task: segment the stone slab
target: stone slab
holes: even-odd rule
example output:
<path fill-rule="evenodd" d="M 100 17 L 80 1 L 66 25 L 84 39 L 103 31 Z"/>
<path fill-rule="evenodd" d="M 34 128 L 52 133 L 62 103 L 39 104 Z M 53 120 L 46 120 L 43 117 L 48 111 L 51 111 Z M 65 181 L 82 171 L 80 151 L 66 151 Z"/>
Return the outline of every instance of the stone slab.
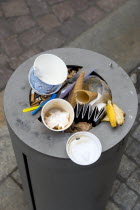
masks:
<path fill-rule="evenodd" d="M 140 202 L 138 202 L 134 208 L 133 210 L 139 210 L 140 208 Z"/>
<path fill-rule="evenodd" d="M 15 157 L 11 143 L 11 142 L 8 131 L 6 126 L 4 126 L 0 128 L 0 181 L 4 179 L 7 175 L 13 171 L 13 169 L 17 166 L 16 162 Z"/>
<path fill-rule="evenodd" d="M 70 47 L 74 47 L 83 48 L 95 51 L 103 54 L 111 58 L 117 62 L 120 65 L 128 72 L 134 68 L 140 61 L 139 57 L 140 53 L 140 14 L 139 10 L 140 6 L 140 1 L 138 0 L 129 0 L 121 7 L 117 10 L 112 13 L 90 29 L 77 38 L 68 45 Z"/>
<path fill-rule="evenodd" d="M 14 181 L 10 178 L 8 178 L 8 179 L 4 181 L 1 185 L 0 190 L 0 209 L 3 210 L 28 210 L 27 205 L 24 198 L 23 193 L 23 192 Z"/>
<path fill-rule="evenodd" d="M 135 170 L 136 166 L 136 164 L 129 159 L 126 155 L 123 155 L 120 165 L 118 173 L 119 173 L 119 175 L 125 179 L 129 177 L 131 173 Z"/>
<path fill-rule="evenodd" d="M 126 153 L 131 159 L 132 157 L 132 160 L 136 161 L 139 165 L 140 163 L 140 143 L 138 141 L 134 140 L 131 145 L 127 148 Z"/>
<path fill-rule="evenodd" d="M 137 195 L 124 184 L 121 184 L 120 188 L 118 190 L 115 194 L 113 198 L 118 205 L 120 205 L 121 209 L 126 210 L 132 210 L 132 206 L 133 208 L 138 197 Z"/>
<path fill-rule="evenodd" d="M 113 202 L 109 201 L 106 207 L 106 210 L 119 210 L 119 209 Z"/>
<path fill-rule="evenodd" d="M 131 174 L 131 178 L 130 176 L 129 179 L 127 181 L 128 186 L 135 191 L 140 195 L 140 169 L 139 169 L 135 171 L 134 171 L 132 175 Z"/>
<path fill-rule="evenodd" d="M 132 135 L 133 135 L 133 137 L 139 141 L 140 141 L 140 125 L 138 125 L 136 129 L 134 131 Z"/>
<path fill-rule="evenodd" d="M 17 170 L 12 173 L 11 176 L 15 181 L 16 179 L 16 181 L 20 186 L 21 188 L 22 184 L 21 177 L 20 176 L 18 168 Z"/>
<path fill-rule="evenodd" d="M 2 125 L 5 125 L 5 119 L 3 107 L 3 101 L 4 91 L 0 92 L 0 128 L 4 126 Z M 0 135 L 1 135 L 1 134 L 0 133 Z"/>

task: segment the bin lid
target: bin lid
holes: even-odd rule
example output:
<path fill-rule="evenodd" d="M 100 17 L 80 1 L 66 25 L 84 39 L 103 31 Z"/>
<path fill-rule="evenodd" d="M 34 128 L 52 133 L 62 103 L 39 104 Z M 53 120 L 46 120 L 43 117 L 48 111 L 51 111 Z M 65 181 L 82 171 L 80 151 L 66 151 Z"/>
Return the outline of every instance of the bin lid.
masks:
<path fill-rule="evenodd" d="M 109 85 L 112 92 L 113 103 L 115 103 L 126 113 L 125 122 L 122 126 L 118 126 L 117 128 L 112 128 L 109 123 L 103 122 L 96 127 L 89 131 L 95 134 L 100 140 L 102 145 L 103 151 L 109 150 L 111 148 L 121 141 L 128 133 L 133 125 L 136 117 L 138 105 L 138 101 L 136 91 L 134 86 L 126 72 L 122 69 L 119 65 L 109 58 L 105 56 L 95 52 L 83 49 L 75 48 L 61 48 L 57 49 L 51 50 L 44 52 L 59 56 L 67 65 L 74 65 L 83 66 L 82 70 L 86 72 L 90 71 L 95 68 L 96 68 L 95 72 L 99 74 Z M 30 86 L 28 82 L 28 73 L 30 69 L 33 65 L 34 60 L 39 55 L 35 55 L 20 65 L 12 75 L 8 82 L 5 90 L 4 101 L 4 105 L 5 115 L 8 123 L 11 128 L 18 137 L 22 141 L 30 147 L 40 152 L 50 156 L 61 158 L 68 158 L 66 151 L 66 143 L 71 134 L 62 132 L 54 132 L 46 128 L 38 119 L 40 116 L 40 112 L 33 116 L 32 116 L 30 112 L 24 113 L 23 114 L 22 109 L 29 107 L 29 98 Z"/>

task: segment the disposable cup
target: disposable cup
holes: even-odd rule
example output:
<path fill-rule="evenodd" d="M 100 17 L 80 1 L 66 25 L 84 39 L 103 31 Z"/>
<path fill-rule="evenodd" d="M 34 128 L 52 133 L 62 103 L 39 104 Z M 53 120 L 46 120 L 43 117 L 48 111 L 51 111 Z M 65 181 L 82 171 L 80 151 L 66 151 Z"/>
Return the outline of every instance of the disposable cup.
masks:
<path fill-rule="evenodd" d="M 98 160 L 101 155 L 102 150 L 102 146 L 99 139 L 93 134 L 89 132 L 86 132 L 82 131 L 74 134 L 68 139 L 66 146 L 66 150 L 69 157 L 74 163 L 81 165 L 89 165 L 94 163 Z"/>
<path fill-rule="evenodd" d="M 51 54 L 40 54 L 35 60 L 33 65 L 34 71 L 35 76 L 43 82 L 49 85 L 59 85 L 61 84 L 67 79 L 68 71 L 66 64 L 64 63 L 62 59 L 61 60 L 58 56 Z"/>
<path fill-rule="evenodd" d="M 70 103 L 63 99 L 54 99 L 50 101 L 45 104 L 41 112 L 41 114 L 42 120 L 45 126 L 49 129 L 53 131 L 56 131 L 57 132 L 66 130 L 69 126 L 70 127 L 74 120 L 74 112 L 73 108 L 70 104 Z M 55 129 L 49 128 L 45 121 L 45 115 L 52 109 L 56 109 L 70 113 L 69 114 L 69 122 L 65 128 L 63 129 Z"/>
<path fill-rule="evenodd" d="M 50 95 L 59 91 L 59 90 L 62 86 L 61 84 L 59 85 L 50 85 L 43 82 L 34 75 L 34 71 L 33 67 L 32 67 L 29 72 L 28 76 L 28 80 L 31 87 L 37 94 L 42 95 Z"/>

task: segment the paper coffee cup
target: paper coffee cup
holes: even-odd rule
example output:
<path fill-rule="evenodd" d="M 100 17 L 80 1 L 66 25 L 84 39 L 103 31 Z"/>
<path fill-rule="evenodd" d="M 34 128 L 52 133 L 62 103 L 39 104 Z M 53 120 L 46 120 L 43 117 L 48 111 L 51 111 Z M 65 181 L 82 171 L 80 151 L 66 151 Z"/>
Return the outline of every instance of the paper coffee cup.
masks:
<path fill-rule="evenodd" d="M 72 135 L 68 140 L 66 146 L 66 150 L 68 155 L 71 160 L 77 164 L 82 165 L 89 165 L 95 163 L 99 158 L 101 156 L 102 148 L 101 144 L 98 138 L 93 134 L 89 132 L 87 132 L 81 131 L 83 132 L 78 132 Z"/>
<path fill-rule="evenodd" d="M 63 99 L 54 99 L 50 101 L 45 104 L 41 112 L 41 114 L 42 120 L 45 126 L 49 129 L 53 131 L 63 131 L 67 129 L 69 127 L 70 127 L 74 120 L 74 112 L 73 108 L 70 104 L 70 103 Z M 52 110 L 54 110 L 54 109 L 63 111 L 68 113 L 69 114 L 68 123 L 63 129 L 58 129 L 50 128 L 46 123 L 45 117 L 46 117 L 48 113 Z M 63 124 L 63 121 L 62 122 Z"/>
<path fill-rule="evenodd" d="M 50 85 L 57 85 L 61 84 L 67 79 L 68 71 L 66 64 L 64 63 L 62 59 L 61 60 L 58 56 L 51 54 L 41 54 L 35 59 L 33 67 L 34 69 L 34 73 L 36 77 L 37 77 L 43 82 Z"/>

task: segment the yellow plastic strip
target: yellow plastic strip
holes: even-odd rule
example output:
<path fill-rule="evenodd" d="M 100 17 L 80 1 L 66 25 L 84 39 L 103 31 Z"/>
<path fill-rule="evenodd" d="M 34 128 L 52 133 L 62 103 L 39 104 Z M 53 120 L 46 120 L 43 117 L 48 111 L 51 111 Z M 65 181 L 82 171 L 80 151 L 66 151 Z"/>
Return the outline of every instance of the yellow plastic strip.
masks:
<path fill-rule="evenodd" d="M 40 106 L 37 106 L 28 108 L 22 110 L 22 112 L 28 112 L 36 109 Z"/>

